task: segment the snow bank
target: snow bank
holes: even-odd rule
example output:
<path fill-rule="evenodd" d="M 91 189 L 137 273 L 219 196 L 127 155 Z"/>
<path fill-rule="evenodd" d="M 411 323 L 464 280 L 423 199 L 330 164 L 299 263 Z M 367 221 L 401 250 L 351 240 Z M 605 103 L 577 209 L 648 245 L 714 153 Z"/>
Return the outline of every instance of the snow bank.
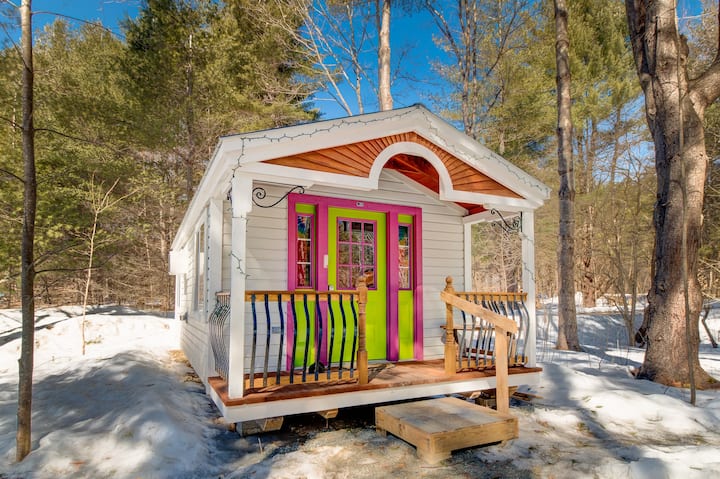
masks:
<path fill-rule="evenodd" d="M 559 352 L 552 349 L 556 327 L 552 317 L 541 317 L 538 349 L 544 371 L 539 385 L 524 390 L 538 396 L 530 405 L 516 404 L 511 411 L 519 417 L 521 437 L 505 444 L 459 451 L 441 465 L 430 468 L 416 459 L 414 448 L 396 438 L 376 435 L 372 423 L 352 418 L 353 411 L 344 410 L 326 429 L 323 420 L 298 428 L 298 418 L 287 418 L 283 432 L 243 438 L 228 430 L 180 355 L 170 353 L 178 348 L 180 325 L 176 320 L 122 308 L 105 307 L 89 313 L 86 334 L 89 343 L 85 356 L 81 355 L 79 308 L 62 308 L 40 311 L 37 331 L 32 453 L 20 464 L 14 462 L 17 369 L 20 312 L 0 309 L 0 479 L 89 478 L 277 478 L 440 478 L 444 477 L 661 478 L 703 479 L 720 476 L 720 394 L 716 391 L 700 391 L 695 408 L 688 403 L 688 391 L 634 379 L 629 371 L 641 363 L 643 351 L 622 345 L 623 325 L 619 315 L 585 313 L 580 318 L 580 336 L 586 352 Z M 720 378 L 720 351 L 711 347 L 706 338 L 701 346 L 700 361 L 710 373 Z M 720 329 L 720 320 L 713 310 L 709 322 L 712 331 Z"/>

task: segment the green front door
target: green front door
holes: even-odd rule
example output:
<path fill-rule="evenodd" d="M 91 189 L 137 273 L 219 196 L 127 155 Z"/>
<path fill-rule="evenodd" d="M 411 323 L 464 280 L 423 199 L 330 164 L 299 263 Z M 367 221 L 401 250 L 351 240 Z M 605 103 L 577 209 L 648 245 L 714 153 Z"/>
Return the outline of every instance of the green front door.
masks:
<path fill-rule="evenodd" d="M 369 360 L 387 359 L 387 234 L 386 213 L 330 207 L 328 211 L 328 262 L 327 266 L 328 288 L 338 290 L 355 289 L 360 278 L 364 278 L 368 288 L 368 302 L 366 312 L 366 344 Z"/>

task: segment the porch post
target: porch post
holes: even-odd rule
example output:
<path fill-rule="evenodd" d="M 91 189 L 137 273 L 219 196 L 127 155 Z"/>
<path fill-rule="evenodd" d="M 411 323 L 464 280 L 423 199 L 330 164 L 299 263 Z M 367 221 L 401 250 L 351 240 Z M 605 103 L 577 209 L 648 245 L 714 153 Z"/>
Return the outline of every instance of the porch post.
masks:
<path fill-rule="evenodd" d="M 230 262 L 231 266 L 230 327 L 229 333 L 230 339 L 229 344 L 228 393 L 231 398 L 242 397 L 244 390 L 244 346 L 245 324 L 245 308 L 244 299 L 246 287 L 246 254 L 247 216 L 252 208 L 251 196 L 252 192 L 252 179 L 235 174 L 232 179 L 231 185 L 232 221 L 231 255 Z"/>
<path fill-rule="evenodd" d="M 445 335 L 444 358 L 444 364 L 445 374 L 449 376 L 455 375 L 457 370 L 458 346 L 455 341 L 453 315 L 453 308 L 452 304 L 446 302 L 446 316 Z M 446 285 L 444 292 L 453 295 L 455 294 L 455 290 L 453 286 L 453 279 L 449 275 L 446 279 Z"/>
<path fill-rule="evenodd" d="M 528 358 L 528 366 L 532 367 L 536 367 L 536 332 L 537 328 L 536 311 L 535 257 L 534 212 L 531 210 L 522 212 L 522 228 L 521 232 L 522 258 L 523 267 L 522 270 L 522 281 L 523 291 L 527 293 L 527 298 L 526 305 L 529 317 L 529 326 L 526 350 Z"/>

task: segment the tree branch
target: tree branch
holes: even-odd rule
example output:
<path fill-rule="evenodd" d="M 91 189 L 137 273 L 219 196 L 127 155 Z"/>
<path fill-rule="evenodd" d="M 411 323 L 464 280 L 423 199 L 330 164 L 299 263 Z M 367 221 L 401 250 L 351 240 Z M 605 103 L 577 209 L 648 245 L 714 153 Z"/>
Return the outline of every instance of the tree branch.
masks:
<path fill-rule="evenodd" d="M 720 57 L 716 56 L 712 64 L 697 78 L 689 82 L 689 95 L 691 95 L 694 101 L 700 100 L 703 104 L 703 108 L 708 106 L 720 97 Z"/>
<path fill-rule="evenodd" d="M 82 242 L 78 243 L 74 243 L 68 242 L 61 247 L 54 250 L 47 251 L 43 253 L 38 255 L 33 264 L 36 267 L 48 260 L 55 255 L 64 251 L 66 251 L 82 245 Z"/>
<path fill-rule="evenodd" d="M 0 120 L 7 122 L 8 124 L 14 128 L 19 130 L 21 129 L 21 125 L 17 123 L 13 120 L 9 118 L 2 116 L 0 116 Z"/>
<path fill-rule="evenodd" d="M 717 17 L 718 37 L 716 47 L 716 54 L 712 64 L 697 78 L 689 82 L 689 90 L 688 94 L 692 96 L 693 102 L 702 102 L 703 109 L 715 101 L 720 95 L 720 10 L 718 10 Z"/>
<path fill-rule="evenodd" d="M 36 128 L 35 131 L 37 133 L 49 133 L 64 137 L 65 138 L 85 143 L 110 149 L 112 151 L 118 153 L 125 153 L 125 151 L 121 149 L 117 149 L 108 143 L 75 136 L 50 128 Z"/>
<path fill-rule="evenodd" d="M 76 17 L 51 11 L 34 11 L 33 16 L 40 14 L 46 14 L 75 21 L 96 27 L 100 28 L 104 30 L 119 39 L 123 39 L 123 37 L 114 32 L 105 26 L 101 23 L 93 21 L 90 21 Z"/>
<path fill-rule="evenodd" d="M 0 173 L 4 173 L 5 175 L 9 176 L 14 179 L 15 179 L 24 184 L 25 183 L 24 179 L 13 173 L 9 171 L 2 168 L 0 168 Z"/>

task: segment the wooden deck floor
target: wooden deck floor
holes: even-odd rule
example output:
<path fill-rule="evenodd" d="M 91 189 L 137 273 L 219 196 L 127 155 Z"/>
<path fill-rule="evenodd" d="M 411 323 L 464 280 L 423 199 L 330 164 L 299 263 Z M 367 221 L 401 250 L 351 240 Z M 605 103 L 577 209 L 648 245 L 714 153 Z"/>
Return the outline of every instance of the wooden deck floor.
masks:
<path fill-rule="evenodd" d="M 492 377 L 496 376 L 494 369 L 460 372 L 453 376 L 446 376 L 444 372 L 444 364 L 442 359 L 431 361 L 419 361 L 376 364 L 370 366 L 369 377 L 369 384 L 361 385 L 355 381 L 341 380 L 329 383 L 325 382 L 298 384 L 283 384 L 254 390 L 242 398 L 232 398 L 228 396 L 227 382 L 219 377 L 209 378 L 209 383 L 227 407 L 237 406 L 335 394 L 359 391 L 365 391 L 458 381 Z M 509 375 L 527 373 L 540 372 L 542 368 L 514 367 L 509 367 Z"/>

